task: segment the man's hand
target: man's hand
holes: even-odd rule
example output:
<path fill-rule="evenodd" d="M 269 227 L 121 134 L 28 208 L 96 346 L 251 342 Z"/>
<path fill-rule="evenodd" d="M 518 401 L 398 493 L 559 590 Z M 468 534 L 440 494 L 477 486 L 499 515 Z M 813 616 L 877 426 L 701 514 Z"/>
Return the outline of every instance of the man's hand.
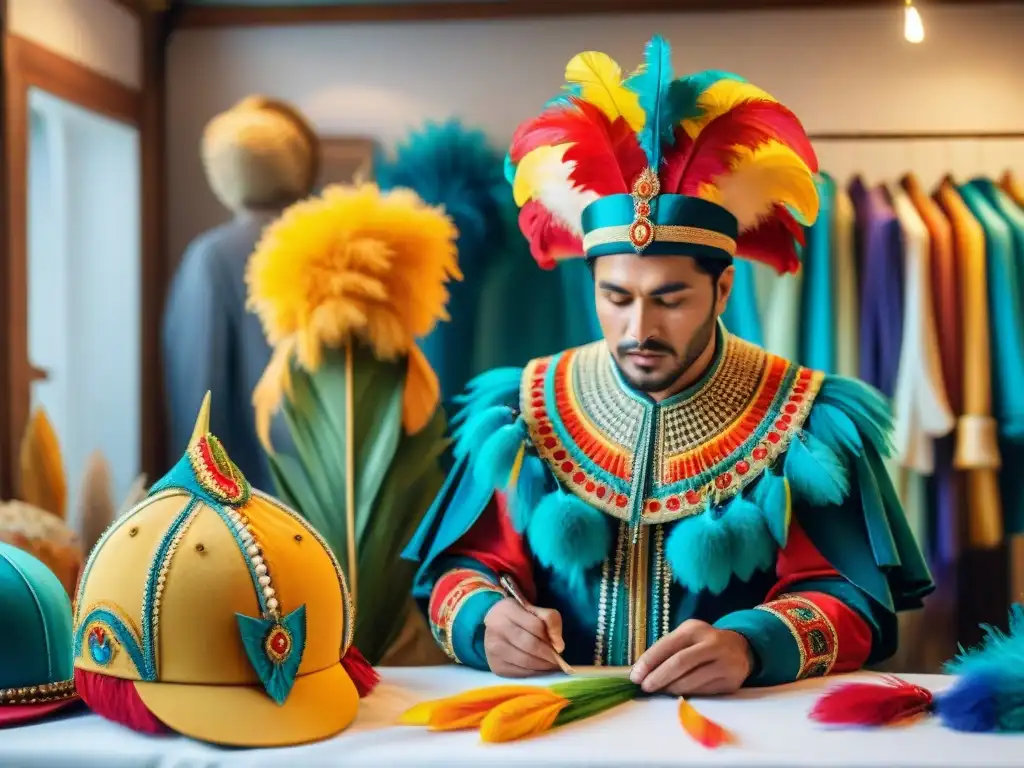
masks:
<path fill-rule="evenodd" d="M 689 620 L 661 639 L 645 652 L 633 667 L 630 679 L 648 693 L 661 692 L 680 696 L 698 694 L 708 695 L 733 693 L 741 687 L 753 670 L 753 654 L 748 642 L 741 634 L 732 631 L 719 630 L 702 621 Z"/>
<path fill-rule="evenodd" d="M 484 620 L 485 630 L 484 646 L 488 663 L 492 672 L 503 677 L 525 677 L 552 671 L 559 668 L 552 651 L 552 644 L 560 654 L 564 648 L 561 617 L 558 612 L 550 609 L 534 608 L 532 612 L 525 610 L 513 599 L 507 598 L 490 609 Z"/>

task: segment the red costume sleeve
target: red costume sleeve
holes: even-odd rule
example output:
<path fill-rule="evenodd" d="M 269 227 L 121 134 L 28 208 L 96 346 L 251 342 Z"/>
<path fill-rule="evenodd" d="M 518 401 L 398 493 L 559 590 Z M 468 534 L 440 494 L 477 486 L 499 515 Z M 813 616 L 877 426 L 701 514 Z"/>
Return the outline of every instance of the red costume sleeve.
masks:
<path fill-rule="evenodd" d="M 830 565 L 815 547 L 797 523 L 792 521 L 786 546 L 780 553 L 777 562 L 777 581 L 761 607 L 772 612 L 785 623 L 804 648 L 808 666 L 814 658 L 823 655 L 810 646 L 809 631 L 814 628 L 824 629 L 824 635 L 836 646 L 827 653 L 830 658 L 835 655 L 828 672 L 837 673 L 853 671 L 862 667 L 871 653 L 872 633 L 867 622 L 860 614 L 837 597 L 820 591 L 805 591 L 800 588 L 801 582 L 829 579 L 842 580 L 842 576 Z"/>

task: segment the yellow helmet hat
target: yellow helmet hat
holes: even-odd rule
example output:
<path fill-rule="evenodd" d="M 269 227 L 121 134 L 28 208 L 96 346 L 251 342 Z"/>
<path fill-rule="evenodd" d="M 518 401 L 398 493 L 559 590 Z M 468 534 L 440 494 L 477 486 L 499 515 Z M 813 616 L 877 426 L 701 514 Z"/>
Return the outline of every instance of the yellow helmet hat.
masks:
<path fill-rule="evenodd" d="M 252 488 L 209 430 L 209 399 L 206 395 L 187 453 L 136 507 L 115 522 L 101 537 L 86 562 L 74 607 L 74 676 L 86 703 L 97 713 L 140 731 L 159 732 L 168 728 L 202 741 L 243 747 L 288 746 L 329 738 L 344 730 L 358 713 L 359 685 L 368 693 L 377 677 L 351 644 L 354 626 L 353 608 L 343 571 L 319 533 L 294 511 L 267 494 Z"/>

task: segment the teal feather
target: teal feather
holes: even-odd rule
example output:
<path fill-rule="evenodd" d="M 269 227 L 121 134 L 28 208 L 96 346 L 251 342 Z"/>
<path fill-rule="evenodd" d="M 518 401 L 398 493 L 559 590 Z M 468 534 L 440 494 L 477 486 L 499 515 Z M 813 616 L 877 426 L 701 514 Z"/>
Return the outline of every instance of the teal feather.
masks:
<path fill-rule="evenodd" d="M 528 436 L 523 420 L 519 418 L 514 422 L 501 427 L 477 444 L 479 451 L 475 453 L 473 463 L 474 479 L 486 487 L 502 491 L 508 486 L 511 473 L 517 456 Z"/>
<path fill-rule="evenodd" d="M 845 452 L 853 456 L 863 456 L 864 448 L 863 441 L 855 423 L 841 408 L 826 402 L 816 402 L 812 409 L 807 422 L 807 431 L 822 441 L 837 454 Z"/>
<path fill-rule="evenodd" d="M 811 434 L 805 432 L 794 436 L 787 451 L 784 464 L 784 474 L 794 494 L 814 506 L 838 505 L 842 503 L 850 492 L 849 469 L 839 456 Z"/>
<path fill-rule="evenodd" d="M 981 644 L 968 650 L 961 650 L 957 657 L 946 664 L 946 673 L 957 675 L 964 679 L 974 679 L 990 681 L 995 690 L 995 717 L 997 729 L 1005 731 L 1024 731 L 1024 605 L 1016 604 L 1010 608 L 1008 633 L 991 626 L 983 625 L 985 636 Z"/>
<path fill-rule="evenodd" d="M 604 514 L 576 497 L 562 491 L 555 491 L 544 496 L 534 509 L 526 531 L 532 553 L 541 565 L 555 571 L 565 578 L 570 585 L 582 586 L 587 571 L 601 564 L 608 555 L 611 544 L 611 533 L 608 520 Z"/>
<path fill-rule="evenodd" d="M 776 559 L 776 545 L 767 523 L 758 506 L 741 496 L 736 496 L 726 507 L 722 520 L 729 532 L 731 540 L 732 569 L 736 576 L 745 582 L 750 580 L 755 572 L 769 569 Z"/>
<path fill-rule="evenodd" d="M 722 80 L 731 80 L 741 82 L 747 82 L 746 79 L 736 74 L 721 70 L 703 70 L 680 79 L 688 81 L 699 95 L 704 92 L 713 85 Z"/>
<path fill-rule="evenodd" d="M 725 589 L 731 579 L 733 568 L 733 538 L 724 521 L 726 516 L 715 518 L 710 509 L 674 523 L 665 543 L 665 556 L 676 581 L 689 591 L 696 592 L 706 589 L 713 594 L 719 594 Z"/>
<path fill-rule="evenodd" d="M 458 429 L 480 411 L 499 405 L 504 405 L 510 408 L 518 406 L 520 382 L 522 370 L 514 367 L 492 369 L 473 378 L 467 385 L 463 392 L 452 399 L 452 404 L 457 409 L 450 421 L 450 428 L 457 433 Z"/>
<path fill-rule="evenodd" d="M 504 176 L 509 185 L 514 185 L 517 166 L 512 160 L 510 155 L 506 154 L 504 161 Z"/>
<path fill-rule="evenodd" d="M 453 452 L 455 459 L 459 460 L 475 451 L 491 436 L 506 426 L 512 425 L 516 418 L 513 410 L 505 406 L 495 406 L 477 411 L 471 416 L 453 433 L 454 443 Z"/>
<path fill-rule="evenodd" d="M 548 489 L 546 467 L 542 459 L 528 452 L 523 461 L 518 480 L 509 498 L 509 511 L 514 528 L 518 533 L 522 533 L 526 530 L 534 509 Z"/>
<path fill-rule="evenodd" d="M 265 647 L 268 635 L 275 626 L 275 621 L 262 618 L 256 618 L 236 613 L 236 617 L 242 642 L 248 658 L 262 683 L 267 694 L 279 705 L 283 705 L 287 699 L 294 684 L 304 651 L 306 639 L 306 618 L 305 605 L 301 605 L 291 613 L 281 619 L 280 623 L 290 635 L 291 651 L 283 661 L 276 662 L 268 656 Z"/>
<path fill-rule="evenodd" d="M 821 405 L 833 406 L 844 413 L 855 425 L 863 440 L 871 444 L 882 457 L 892 456 L 894 449 L 892 438 L 892 417 L 888 402 L 880 392 L 866 383 L 852 378 L 834 375 L 826 376 L 816 398 L 814 410 Z"/>
<path fill-rule="evenodd" d="M 790 514 L 788 508 L 788 502 L 785 481 L 783 477 L 766 470 L 761 477 L 751 488 L 750 496 L 753 503 L 757 505 L 773 538 L 781 548 L 787 544 Z"/>
<path fill-rule="evenodd" d="M 656 35 L 645 46 L 644 63 L 640 70 L 625 81 L 625 85 L 638 95 L 640 105 L 647 117 L 639 135 L 639 142 L 647 157 L 650 167 L 656 170 L 660 169 L 663 145 L 671 145 L 674 140 L 675 119 L 672 111 L 669 94 L 673 79 L 673 75 L 670 46 L 663 37 Z"/>

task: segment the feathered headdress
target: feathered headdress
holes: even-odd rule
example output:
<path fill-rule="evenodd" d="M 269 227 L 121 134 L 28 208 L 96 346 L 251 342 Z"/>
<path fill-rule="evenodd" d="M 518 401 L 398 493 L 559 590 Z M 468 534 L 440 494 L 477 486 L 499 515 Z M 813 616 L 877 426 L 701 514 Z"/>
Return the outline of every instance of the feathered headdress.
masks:
<path fill-rule="evenodd" d="M 550 101 L 543 113 L 521 125 L 514 135 L 505 166 L 520 212 L 520 227 L 530 243 L 533 256 L 543 268 L 552 268 L 557 260 L 584 255 L 588 258 L 632 251 L 646 255 L 704 255 L 730 259 L 736 254 L 766 263 L 782 274 L 799 269 L 796 246 L 819 213 L 814 178 L 818 160 L 799 120 L 770 95 L 736 75 L 713 70 L 675 79 L 668 42 L 656 35 L 646 46 L 644 64 L 625 80 L 619 65 L 604 53 L 584 52 L 567 64 L 565 93 Z"/>

